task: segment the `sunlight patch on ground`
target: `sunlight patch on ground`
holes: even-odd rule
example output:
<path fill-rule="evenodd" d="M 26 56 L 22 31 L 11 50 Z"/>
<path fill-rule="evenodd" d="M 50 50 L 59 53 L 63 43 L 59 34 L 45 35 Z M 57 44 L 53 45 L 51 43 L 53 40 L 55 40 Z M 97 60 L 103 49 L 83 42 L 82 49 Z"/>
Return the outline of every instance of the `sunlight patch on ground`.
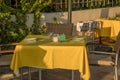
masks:
<path fill-rule="evenodd" d="M 13 74 L 5 74 L 0 76 L 0 80 L 7 80 L 11 78 L 12 76 L 13 78 Z"/>

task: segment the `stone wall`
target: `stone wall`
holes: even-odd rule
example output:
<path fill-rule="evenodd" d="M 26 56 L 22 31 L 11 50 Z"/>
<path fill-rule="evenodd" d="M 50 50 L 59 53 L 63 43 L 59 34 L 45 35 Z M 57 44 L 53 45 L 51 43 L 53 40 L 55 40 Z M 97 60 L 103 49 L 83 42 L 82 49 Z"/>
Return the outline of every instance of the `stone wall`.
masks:
<path fill-rule="evenodd" d="M 73 11 L 72 14 L 72 23 L 76 24 L 76 23 L 80 21 L 91 20 L 95 20 L 99 18 L 106 18 L 111 17 L 109 18 L 114 17 L 117 15 L 115 14 L 120 14 L 120 7 L 114 7 L 112 8 L 107 8 L 95 9 L 85 10 Z M 46 17 L 43 19 L 41 19 L 43 23 L 44 21 L 47 22 L 52 22 L 54 17 L 57 17 L 58 21 L 60 21 L 62 23 L 67 23 L 67 21 L 68 13 L 66 12 L 61 12 L 57 13 L 44 13 L 42 14 Z"/>
<path fill-rule="evenodd" d="M 91 20 L 95 20 L 99 18 L 103 18 L 114 17 L 117 15 L 115 14 L 120 14 L 120 7 L 115 7 L 111 8 L 107 8 L 95 9 L 86 10 L 72 11 L 72 22 L 75 26 L 77 22 L 82 21 Z M 53 18 L 56 17 L 60 23 L 67 23 L 67 21 L 68 13 L 66 12 L 57 12 L 55 13 L 41 13 L 42 17 L 41 16 L 41 21 L 43 24 L 47 22 L 53 22 Z M 31 26 L 33 22 L 34 15 L 32 14 L 28 14 L 27 20 L 28 18 L 28 20 L 26 24 L 29 26 Z M 15 18 L 16 17 L 12 16 L 13 18 L 11 19 L 15 20 Z"/>

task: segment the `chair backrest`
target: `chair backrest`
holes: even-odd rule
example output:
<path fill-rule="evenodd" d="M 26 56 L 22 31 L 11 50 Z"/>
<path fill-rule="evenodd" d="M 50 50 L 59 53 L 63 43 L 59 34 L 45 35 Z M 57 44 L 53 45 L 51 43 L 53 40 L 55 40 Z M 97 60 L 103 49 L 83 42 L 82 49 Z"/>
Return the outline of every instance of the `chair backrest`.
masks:
<path fill-rule="evenodd" d="M 120 32 L 119 32 L 114 46 L 114 51 L 116 51 L 116 52 L 120 50 Z"/>
<path fill-rule="evenodd" d="M 50 23 L 46 23 L 47 30 L 46 33 L 48 33 L 52 32 L 56 34 L 60 34 L 63 33 L 68 36 L 71 36 L 72 34 L 73 28 L 73 24 L 60 24 Z"/>

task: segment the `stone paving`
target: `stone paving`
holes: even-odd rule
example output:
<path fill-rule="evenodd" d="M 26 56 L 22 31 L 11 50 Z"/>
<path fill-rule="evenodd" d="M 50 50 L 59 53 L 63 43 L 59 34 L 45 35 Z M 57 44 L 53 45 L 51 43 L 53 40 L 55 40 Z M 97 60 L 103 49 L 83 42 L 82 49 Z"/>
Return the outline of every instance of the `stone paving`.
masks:
<path fill-rule="evenodd" d="M 58 69 L 54 69 L 52 70 L 42 70 L 42 80 L 71 80 L 71 70 L 64 70 Z M 113 70 L 111 67 L 102 67 L 94 66 L 90 66 L 91 74 L 91 79 L 89 80 L 114 80 L 113 77 L 112 69 Z M 3 68 L 1 68 L 0 71 L 0 80 L 20 80 L 17 78 L 13 79 L 12 71 L 7 67 L 7 68 L 5 67 Z M 35 70 L 34 71 L 32 74 L 32 80 L 38 80 L 38 72 L 39 71 Z M 80 80 L 79 74 L 80 75 L 78 71 L 73 72 L 75 73 L 74 80 Z M 22 80 L 29 80 L 27 79 L 28 75 L 24 75 L 24 79 Z M 120 79 L 120 66 L 118 70 L 119 77 Z"/>
<path fill-rule="evenodd" d="M 72 74 L 71 70 L 56 69 L 48 70 L 44 69 L 43 71 L 42 69 L 42 80 L 71 80 L 71 74 Z M 94 66 L 90 66 L 91 77 L 90 80 L 114 80 L 113 77 L 113 71 L 112 67 L 108 67 Z M 17 77 L 18 78 L 13 78 L 13 74 L 11 73 L 13 73 L 10 69 L 9 67 L 0 67 L 0 80 L 21 80 Z M 38 69 L 32 69 L 33 73 L 32 71 L 32 80 L 38 80 Z M 80 80 L 80 76 L 78 75 L 80 75 L 79 71 L 75 71 L 74 80 Z M 118 70 L 119 80 L 120 80 L 120 58 L 118 62 Z M 23 80 L 29 80 L 27 79 L 28 75 L 26 74 L 25 74 Z M 27 70 L 27 68 L 24 68 L 23 71 L 26 72 Z"/>

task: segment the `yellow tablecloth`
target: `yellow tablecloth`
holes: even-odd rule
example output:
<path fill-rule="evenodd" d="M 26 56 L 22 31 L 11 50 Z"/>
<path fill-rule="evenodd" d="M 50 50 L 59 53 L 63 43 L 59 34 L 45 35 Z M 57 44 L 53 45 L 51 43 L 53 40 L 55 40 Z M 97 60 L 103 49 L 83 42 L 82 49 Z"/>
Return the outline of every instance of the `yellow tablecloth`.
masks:
<path fill-rule="evenodd" d="M 104 36 L 108 35 L 113 38 L 117 38 L 116 37 L 118 34 L 120 30 L 120 21 L 114 20 L 101 19 L 97 19 L 102 22 L 102 28 L 100 34 L 101 35 L 106 35 Z"/>
<path fill-rule="evenodd" d="M 24 39 L 20 44 L 16 46 L 12 60 L 11 65 L 11 69 L 15 71 L 17 71 L 20 67 L 27 66 L 38 68 L 49 68 L 47 69 L 61 68 L 66 69 L 79 70 L 81 74 L 81 77 L 85 80 L 89 80 L 90 76 L 90 74 L 88 60 L 86 48 L 84 43 L 76 42 L 70 42 L 72 41 L 66 42 L 52 42 L 48 40 L 49 41 L 41 39 L 40 39 L 37 41 L 29 42 Z M 36 35 L 32 35 L 29 37 L 40 37 L 39 35 L 35 36 Z"/>

